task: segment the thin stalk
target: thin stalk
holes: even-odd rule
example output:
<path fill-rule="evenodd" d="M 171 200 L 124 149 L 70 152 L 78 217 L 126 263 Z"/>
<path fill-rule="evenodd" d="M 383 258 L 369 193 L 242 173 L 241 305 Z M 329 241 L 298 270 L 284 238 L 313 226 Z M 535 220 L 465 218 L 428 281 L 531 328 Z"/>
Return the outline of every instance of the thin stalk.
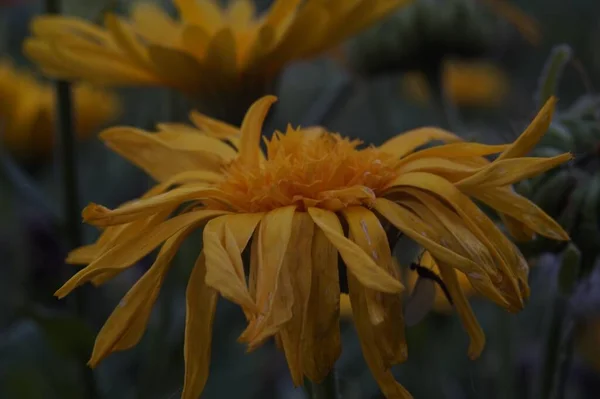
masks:
<path fill-rule="evenodd" d="M 444 84 L 443 77 L 443 67 L 441 62 L 425 72 L 429 84 L 434 97 L 435 106 L 443 117 L 446 127 L 456 133 L 461 133 L 464 129 L 462 124 L 457 106 L 452 100 Z"/>
<path fill-rule="evenodd" d="M 535 398 L 546 399 L 550 397 L 551 391 L 555 385 L 553 382 L 556 374 L 556 370 L 559 357 L 559 350 L 566 311 L 566 300 L 562 297 L 556 297 L 551 310 L 551 319 L 547 328 L 548 334 L 546 338 L 544 354 L 544 362 L 542 366 L 538 391 L 534 396 Z"/>
<path fill-rule="evenodd" d="M 59 143 L 64 199 L 64 213 L 68 243 L 70 248 L 74 248 L 80 246 L 82 242 L 81 236 L 80 207 L 78 194 L 77 173 L 75 153 L 75 138 L 73 120 L 72 95 L 70 82 L 59 80 L 56 84 L 57 124 L 57 129 L 60 138 Z M 96 399 L 99 395 L 93 371 L 82 361 L 82 373 L 85 391 L 85 398 Z M 85 306 L 84 299 L 85 293 L 82 289 L 75 292 L 75 312 L 81 319 L 85 319 Z M 61 0 L 46 0 L 46 13 L 51 14 L 61 14 Z"/>
<path fill-rule="evenodd" d="M 311 399 L 340 399 L 339 388 L 338 380 L 336 375 L 335 370 L 332 370 L 326 378 L 320 383 L 316 383 L 311 381 L 307 378 L 305 380 L 304 389 L 308 398 Z"/>

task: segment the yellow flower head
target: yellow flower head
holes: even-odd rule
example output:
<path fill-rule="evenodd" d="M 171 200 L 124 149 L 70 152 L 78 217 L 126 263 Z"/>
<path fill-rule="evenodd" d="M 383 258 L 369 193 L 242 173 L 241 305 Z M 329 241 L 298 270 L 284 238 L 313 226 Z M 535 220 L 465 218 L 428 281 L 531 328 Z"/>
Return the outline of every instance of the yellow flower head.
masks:
<path fill-rule="evenodd" d="M 2 144 L 14 155 L 19 158 L 36 158 L 48 155 L 52 150 L 55 139 L 55 98 L 54 91 L 51 85 L 38 82 L 32 75 L 25 71 L 18 70 L 7 60 L 0 60 L 0 137 Z M 119 102 L 115 96 L 102 90 L 98 90 L 82 83 L 74 87 L 73 103 L 75 115 L 75 127 L 78 138 L 83 139 L 88 138 L 102 124 L 115 117 L 119 109 Z"/>
<path fill-rule="evenodd" d="M 84 80 L 109 85 L 146 85 L 169 86 L 190 94 L 231 90 L 248 79 L 252 81 L 271 78 L 288 62 L 313 56 L 337 44 L 380 19 L 410 0 L 277 0 L 264 15 L 256 15 L 253 0 L 231 0 L 227 9 L 221 9 L 214 0 L 173 0 L 181 19 L 172 19 L 166 12 L 151 4 L 138 4 L 133 7 L 131 18 L 127 20 L 110 13 L 106 16 L 104 29 L 82 20 L 70 17 L 42 16 L 35 19 L 31 26 L 34 36 L 25 42 L 25 52 L 50 76 Z"/>
<path fill-rule="evenodd" d="M 456 104 L 460 106 L 485 107 L 492 107 L 501 104 L 508 92 L 510 86 L 509 79 L 503 71 L 494 65 L 481 62 L 445 62 L 443 80 L 444 89 L 448 94 L 449 98 Z M 431 100 L 430 87 L 424 74 L 420 72 L 409 72 L 404 75 L 402 83 L 404 92 L 418 102 L 425 103 Z"/>
<path fill-rule="evenodd" d="M 514 182 L 536 175 L 570 159 L 570 153 L 550 158 L 523 157 L 543 135 L 550 122 L 555 100 L 551 100 L 514 144 L 494 146 L 465 142 L 453 134 L 437 128 L 420 128 L 395 137 L 378 147 L 359 147 L 359 143 L 318 128 L 302 129 L 289 128 L 265 140 L 267 152 L 260 149 L 263 122 L 275 97 L 269 95 L 252 104 L 239 129 L 196 113 L 191 116 L 197 128 L 176 124 L 163 124 L 155 134 L 124 126 L 110 129 L 101 134 L 107 145 L 141 167 L 160 182 L 148 193 L 113 210 L 92 203 L 83 210 L 84 221 L 105 229 L 96 243 L 73 251 L 67 261 L 87 265 L 55 293 L 60 298 L 84 282 L 104 283 L 155 249 L 161 247 L 154 264 L 123 299 L 100 332 L 89 364 L 93 366 L 112 352 L 132 347 L 139 341 L 170 263 L 184 237 L 203 226 L 203 247 L 191 275 L 187 291 L 184 398 L 197 398 L 208 377 L 211 332 L 217 294 L 241 306 L 249 324 L 239 339 L 253 349 L 273 335 L 280 342 L 295 384 L 301 384 L 304 376 L 319 382 L 330 372 L 340 352 L 338 252 L 347 268 L 350 299 L 365 358 L 386 397 L 409 398 L 410 394 L 396 382 L 388 368 L 407 359 L 399 267 L 392 256 L 385 229 L 390 224 L 430 252 L 471 340 L 469 355 L 475 359 L 483 349 L 485 338 L 457 278 L 457 270 L 463 273 L 477 292 L 511 311 L 520 311 L 528 294 L 528 266 L 516 247 L 470 198 L 480 200 L 501 213 L 514 231 L 530 237 L 534 233 L 562 241 L 569 237 L 556 222 L 510 187 Z M 420 151 L 416 149 L 434 139 L 450 143 Z M 250 251 L 250 264 L 243 264 L 242 251 Z M 492 163 L 483 156 L 500 153 Z"/>

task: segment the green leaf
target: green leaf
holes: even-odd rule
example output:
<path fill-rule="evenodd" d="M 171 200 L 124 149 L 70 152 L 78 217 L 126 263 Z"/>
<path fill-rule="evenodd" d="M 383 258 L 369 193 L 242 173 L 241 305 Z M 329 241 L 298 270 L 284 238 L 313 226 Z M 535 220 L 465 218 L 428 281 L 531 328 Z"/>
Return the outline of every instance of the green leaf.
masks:
<path fill-rule="evenodd" d="M 540 108 L 551 96 L 556 94 L 559 81 L 566 65 L 572 59 L 572 50 L 570 46 L 566 44 L 562 44 L 554 47 L 542 71 L 538 85 L 538 91 L 536 95 L 536 102 Z"/>

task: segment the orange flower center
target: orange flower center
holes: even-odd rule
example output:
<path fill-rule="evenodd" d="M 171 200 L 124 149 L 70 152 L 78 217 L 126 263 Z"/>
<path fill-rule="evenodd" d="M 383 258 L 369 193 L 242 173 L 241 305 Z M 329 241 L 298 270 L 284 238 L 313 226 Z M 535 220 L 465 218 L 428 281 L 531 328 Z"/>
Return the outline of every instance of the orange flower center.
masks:
<path fill-rule="evenodd" d="M 226 168 L 224 181 L 218 186 L 237 210 L 247 212 L 260 212 L 295 204 L 301 211 L 309 207 L 318 207 L 336 211 L 351 205 L 370 205 L 378 194 L 382 192 L 397 175 L 394 166 L 396 162 L 395 158 L 375 148 L 356 149 L 362 142 L 343 138 L 337 134 L 323 133 L 315 136 L 313 131 L 289 128 L 285 134 L 276 131 L 271 140 L 265 139 L 267 150 L 267 159 L 255 168 L 250 168 L 239 161 L 235 161 Z"/>

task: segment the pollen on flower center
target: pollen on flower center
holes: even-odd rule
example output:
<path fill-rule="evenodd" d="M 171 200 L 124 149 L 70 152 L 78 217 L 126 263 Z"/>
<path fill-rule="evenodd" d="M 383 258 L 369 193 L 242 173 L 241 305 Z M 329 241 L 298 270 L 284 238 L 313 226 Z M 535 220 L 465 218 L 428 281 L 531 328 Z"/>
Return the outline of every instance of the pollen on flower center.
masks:
<path fill-rule="evenodd" d="M 256 167 L 251 168 L 239 161 L 235 161 L 226 168 L 224 181 L 218 187 L 226 194 L 233 205 L 240 210 L 252 212 L 265 211 L 294 204 L 301 209 L 308 207 L 319 207 L 335 211 L 351 205 L 370 205 L 376 197 L 397 175 L 394 169 L 395 159 L 389 155 L 373 147 L 358 149 L 360 141 L 341 137 L 340 135 L 312 129 L 295 129 L 288 127 L 286 133 L 276 132 L 271 139 L 264 139 L 267 150 L 267 158 Z"/>

